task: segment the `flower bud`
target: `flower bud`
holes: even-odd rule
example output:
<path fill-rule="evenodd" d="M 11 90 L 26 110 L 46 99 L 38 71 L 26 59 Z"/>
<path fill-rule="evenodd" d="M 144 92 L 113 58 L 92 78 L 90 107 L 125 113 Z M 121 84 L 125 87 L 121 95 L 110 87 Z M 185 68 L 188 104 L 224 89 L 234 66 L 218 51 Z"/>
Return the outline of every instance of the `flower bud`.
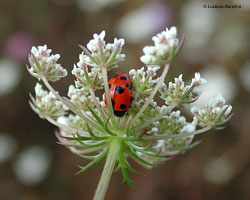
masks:
<path fill-rule="evenodd" d="M 29 57 L 30 69 L 27 65 L 27 68 L 31 75 L 35 77 L 39 80 L 43 78 L 44 77 L 49 81 L 57 81 L 66 76 L 67 76 L 67 71 L 59 64 L 57 62 L 60 57 L 60 54 L 50 55 L 51 51 L 51 49 L 47 49 L 47 45 L 43 45 L 45 46 L 32 47 Z"/>

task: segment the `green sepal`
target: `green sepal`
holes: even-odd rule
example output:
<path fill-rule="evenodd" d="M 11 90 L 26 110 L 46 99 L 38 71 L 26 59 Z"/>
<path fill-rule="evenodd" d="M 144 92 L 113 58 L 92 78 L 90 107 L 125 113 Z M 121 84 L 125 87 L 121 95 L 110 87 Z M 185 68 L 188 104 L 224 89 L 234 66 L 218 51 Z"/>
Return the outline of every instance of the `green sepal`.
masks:
<path fill-rule="evenodd" d="M 90 77 L 89 79 L 88 72 L 85 66 L 81 67 L 83 68 L 84 74 L 86 78 L 86 80 L 89 86 L 90 83 L 91 85 Z"/>
<path fill-rule="evenodd" d="M 179 44 L 177 48 L 175 50 L 175 56 L 179 53 L 184 43 L 185 39 L 185 35 L 183 35 L 182 39 L 181 39 Z"/>
<path fill-rule="evenodd" d="M 105 141 L 95 144 L 87 144 L 80 141 L 79 142 L 81 145 L 81 147 L 88 148 L 90 148 L 102 146 L 107 144 L 107 142 Z"/>
<path fill-rule="evenodd" d="M 198 145 L 202 142 L 202 140 L 198 140 L 200 141 L 197 141 L 183 148 L 182 150 L 186 151 L 191 149 Z"/>
<path fill-rule="evenodd" d="M 137 136 L 134 129 L 131 129 L 132 135 L 132 136 L 137 137 Z"/>
<path fill-rule="evenodd" d="M 65 139 L 72 140 L 81 141 L 84 140 L 82 141 L 87 140 L 92 140 L 92 138 L 90 137 L 81 136 L 73 137 L 59 136 Z"/>
<path fill-rule="evenodd" d="M 147 141 L 151 139 L 140 137 L 122 137 L 124 138 L 119 138 L 125 141 Z"/>
<path fill-rule="evenodd" d="M 128 173 L 127 168 L 129 171 L 128 166 L 124 157 L 124 154 L 122 150 L 120 150 L 118 155 L 119 159 L 119 161 L 120 165 L 124 180 L 122 180 L 127 182 L 129 186 L 133 187 L 133 185 L 134 181 L 130 179 L 129 175 L 128 177 Z M 129 167 L 133 170 L 131 171 L 134 171 L 131 167 Z"/>
<path fill-rule="evenodd" d="M 87 122 L 87 128 L 90 135 L 93 139 L 96 139 L 97 138 L 93 132 L 90 128 Z"/>
<path fill-rule="evenodd" d="M 146 151 L 152 147 L 152 143 L 153 143 L 151 140 L 150 142 L 147 146 L 143 147 L 137 147 L 141 149 L 140 150 Z M 128 140 L 127 145 L 136 145 L 130 141 L 129 142 Z"/>
<path fill-rule="evenodd" d="M 90 53 L 84 46 L 80 45 L 79 46 L 83 51 L 91 60 L 93 62 L 98 65 L 99 63 L 92 57 Z"/>
<path fill-rule="evenodd" d="M 192 103 L 198 100 L 198 95 L 196 98 L 188 100 L 187 98 L 186 100 L 184 99 L 180 102 L 185 103 Z"/>
<path fill-rule="evenodd" d="M 161 155 L 161 152 L 155 153 L 147 151 L 144 150 L 139 147 L 138 147 L 132 143 L 131 142 L 127 142 L 128 145 L 135 150 L 149 156 L 156 157 L 161 157 L 165 158 L 167 156 Z"/>
<path fill-rule="evenodd" d="M 99 125 L 103 127 L 104 127 L 104 125 L 102 121 L 99 117 L 100 116 L 96 115 L 96 114 L 88 105 L 88 108 L 92 115 L 96 120 Z"/>
<path fill-rule="evenodd" d="M 31 54 L 33 59 L 34 59 L 36 66 L 41 73 L 42 71 L 42 70 L 41 66 L 36 57 L 32 52 Z"/>
<path fill-rule="evenodd" d="M 108 128 L 109 120 L 111 116 L 109 116 L 105 123 L 103 127 L 106 132 L 110 135 L 112 136 L 116 136 L 116 134 L 114 133 Z"/>
<path fill-rule="evenodd" d="M 81 155 L 79 156 L 88 160 L 96 160 L 94 159 L 98 158 L 99 155 L 91 156 L 85 155 Z"/>
<path fill-rule="evenodd" d="M 119 164 L 114 170 L 114 172 L 118 172 L 117 171 L 121 170 L 121 166 Z"/>
<path fill-rule="evenodd" d="M 218 116 L 214 121 L 215 124 L 220 124 L 218 122 L 220 121 L 229 107 L 228 104 L 219 114 Z"/>
<path fill-rule="evenodd" d="M 132 150 L 130 146 L 127 148 L 126 149 L 127 153 L 131 155 L 133 158 L 142 163 L 148 165 L 152 167 L 158 167 L 159 165 L 160 164 L 155 164 L 151 162 L 145 160 L 136 154 L 133 150 L 133 148 Z"/>
<path fill-rule="evenodd" d="M 119 153 L 119 159 L 121 167 L 125 167 L 132 173 L 136 174 L 137 175 L 141 175 L 141 174 L 134 170 L 130 165 L 125 157 L 125 155 L 123 151 L 121 150 Z"/>
<path fill-rule="evenodd" d="M 128 127 L 125 129 L 126 136 L 129 137 L 129 132 L 130 126 L 126 126 Z"/>
<path fill-rule="evenodd" d="M 88 169 L 101 161 L 107 154 L 109 150 L 108 146 L 98 157 L 89 163 L 85 166 L 83 167 L 79 167 L 82 169 L 80 170 L 75 174 L 77 175 L 81 173 L 86 171 Z"/>
<path fill-rule="evenodd" d="M 184 102 L 185 98 L 188 97 L 188 96 L 193 90 L 195 86 L 193 84 L 181 97 L 181 101 Z M 188 103 L 188 100 L 185 101 Z M 192 102 L 191 101 L 191 103 L 192 103 Z"/>
<path fill-rule="evenodd" d="M 123 181 L 129 183 L 127 184 L 131 187 L 133 187 L 134 181 L 133 180 L 129 178 L 127 170 L 125 168 L 121 168 L 124 179 Z"/>

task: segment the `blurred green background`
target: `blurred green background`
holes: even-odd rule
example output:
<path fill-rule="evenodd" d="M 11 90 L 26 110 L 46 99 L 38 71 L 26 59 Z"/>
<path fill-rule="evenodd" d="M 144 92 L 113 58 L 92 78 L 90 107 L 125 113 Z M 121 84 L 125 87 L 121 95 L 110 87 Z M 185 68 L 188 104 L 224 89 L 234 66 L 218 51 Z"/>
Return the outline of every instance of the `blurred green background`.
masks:
<path fill-rule="evenodd" d="M 73 83 L 71 72 L 74 63 L 78 63 L 78 56 L 81 51 L 77 44 L 86 45 L 91 38 L 93 33 L 98 33 L 106 29 L 106 41 L 111 42 L 115 36 L 125 38 L 126 44 L 123 51 L 127 55 L 127 59 L 118 70 L 127 72 L 132 68 L 139 68 L 143 66 L 139 60 L 144 45 L 152 44 L 151 36 L 171 26 L 177 26 L 179 37 L 185 34 L 186 41 L 182 50 L 172 65 L 166 81 L 172 81 L 174 77 L 183 72 L 184 80 L 189 81 L 196 71 L 200 71 L 202 76 L 208 80 L 208 84 L 204 88 L 204 93 L 197 104 L 201 105 L 205 99 L 211 98 L 216 92 L 221 91 L 228 103 L 233 105 L 234 116 L 224 129 L 218 132 L 211 132 L 199 137 L 203 139 L 201 144 L 185 154 L 170 161 L 159 168 L 148 170 L 143 169 L 136 164 L 132 162 L 133 167 L 142 173 L 142 176 L 130 176 L 136 181 L 134 189 L 123 183 L 121 173 L 114 173 L 106 196 L 106 200 L 140 200 L 168 200 L 233 199 L 250 199 L 250 87 L 250 0 L 244 0 L 189 0 L 185 1 L 177 0 L 162 1 L 128 0 L 0 0 L 0 200 L 86 200 L 92 198 L 101 173 L 102 167 L 95 166 L 83 174 L 73 176 L 78 169 L 77 165 L 85 165 L 86 161 L 73 154 L 66 148 L 56 143 L 57 139 L 54 134 L 55 127 L 38 117 L 31 109 L 28 104 L 28 94 L 34 90 L 36 80 L 28 74 L 25 66 L 27 62 L 27 56 L 31 47 L 46 44 L 56 53 L 61 54 L 60 62 L 68 71 L 70 76 L 52 85 L 66 96 L 68 85 Z M 205 9 L 202 5 L 222 5 L 220 4 L 241 5 L 241 8 Z M 109 75 L 113 75 L 115 71 L 111 71 Z"/>

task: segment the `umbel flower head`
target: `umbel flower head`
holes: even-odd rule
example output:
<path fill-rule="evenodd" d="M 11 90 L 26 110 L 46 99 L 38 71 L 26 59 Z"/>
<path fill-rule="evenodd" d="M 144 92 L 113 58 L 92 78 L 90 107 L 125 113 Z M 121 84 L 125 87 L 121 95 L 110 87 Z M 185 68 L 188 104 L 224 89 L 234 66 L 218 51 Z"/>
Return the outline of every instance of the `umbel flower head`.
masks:
<path fill-rule="evenodd" d="M 29 57 L 30 66 L 28 70 L 31 75 L 42 81 L 49 91 L 43 90 L 41 85 L 37 83 L 35 90 L 35 97 L 31 96 L 31 107 L 40 117 L 47 120 L 60 129 L 56 134 L 60 143 L 68 147 L 72 152 L 90 160 L 89 164 L 81 168 L 78 173 L 85 171 L 102 160 L 106 157 L 106 162 L 94 199 L 103 199 L 112 173 L 117 163 L 117 170 L 121 170 L 125 180 L 130 186 L 133 182 L 129 177 L 129 172 L 139 174 L 130 165 L 127 159 L 130 157 L 143 166 L 149 168 L 155 167 L 178 155 L 183 153 L 197 144 L 193 142 L 194 136 L 213 129 L 221 129 L 230 118 L 232 106 L 226 104 L 224 98 L 220 95 L 208 101 L 204 108 L 192 107 L 193 121 L 188 122 L 179 108 L 190 109 L 187 105 L 196 101 L 201 93 L 201 86 L 207 82 L 197 71 L 189 84 L 185 84 L 182 73 L 173 82 L 165 83 L 165 78 L 172 62 L 183 44 L 184 38 L 179 42 L 176 27 L 171 27 L 153 37 L 154 46 L 148 46 L 143 49 L 144 54 L 140 59 L 145 65 L 138 70 L 132 69 L 128 73 L 133 84 L 133 100 L 130 107 L 125 114 L 118 117 L 114 114 L 114 107 L 115 102 L 114 93 L 118 95 L 125 90 L 118 84 L 128 78 L 121 77 L 116 83 L 117 88 L 109 85 L 107 72 L 117 67 L 119 63 L 125 59 L 125 55 L 121 53 L 124 43 L 124 39 L 114 39 L 113 43 L 106 43 L 104 30 L 99 34 L 94 34 L 93 39 L 89 41 L 86 48 L 80 45 L 82 51 L 79 56 L 79 62 L 73 66 L 72 73 L 75 77 L 75 84 L 69 86 L 68 97 L 63 97 L 50 85 L 50 81 L 56 81 L 67 75 L 66 70 L 58 63 L 59 55 L 51 55 L 51 50 L 46 46 L 32 47 Z M 157 95 L 164 100 L 164 104 L 158 104 L 153 99 Z M 96 96 L 96 91 L 102 90 L 104 95 L 100 98 Z M 157 76 L 158 69 L 163 68 L 161 76 Z M 106 96 L 106 104 L 103 96 Z"/>
<path fill-rule="evenodd" d="M 27 68 L 31 75 L 39 79 L 43 77 L 50 81 L 57 81 L 66 76 L 67 76 L 67 71 L 59 64 L 57 62 L 60 57 L 60 55 L 59 54 L 51 55 L 50 54 L 52 50 L 51 49 L 47 49 L 47 45 L 43 45 L 45 46 L 39 46 L 37 49 L 36 47 L 32 47 L 29 57 L 30 68 L 29 69 L 27 65 Z"/>

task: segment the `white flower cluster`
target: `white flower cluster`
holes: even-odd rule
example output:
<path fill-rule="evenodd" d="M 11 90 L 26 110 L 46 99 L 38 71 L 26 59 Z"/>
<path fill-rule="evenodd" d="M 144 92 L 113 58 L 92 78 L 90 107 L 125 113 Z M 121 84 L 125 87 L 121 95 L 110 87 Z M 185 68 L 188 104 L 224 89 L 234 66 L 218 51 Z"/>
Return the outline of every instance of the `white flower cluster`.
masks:
<path fill-rule="evenodd" d="M 142 116 L 140 117 L 142 121 L 143 120 L 144 121 L 150 119 L 154 117 L 158 114 L 160 113 L 161 109 L 160 105 L 159 107 L 156 101 L 151 100 L 151 101 L 147 108 L 144 112 Z M 143 99 L 141 100 L 142 102 L 145 101 L 143 102 L 147 101 L 147 98 L 145 98 L 145 100 Z"/>
<path fill-rule="evenodd" d="M 202 78 L 201 79 L 200 73 L 196 72 L 195 75 L 195 76 L 192 80 L 192 85 L 195 87 L 206 84 L 207 83 L 206 79 Z"/>
<path fill-rule="evenodd" d="M 100 35 L 96 34 L 93 35 L 93 39 L 89 41 L 87 45 L 88 51 L 86 48 L 82 47 L 85 54 L 82 55 L 82 62 L 89 66 L 98 68 L 102 67 L 106 67 L 109 71 L 110 69 L 118 67 L 118 63 L 124 60 L 125 60 L 125 54 L 121 54 L 122 48 L 125 42 L 124 39 L 119 39 L 115 38 L 113 43 L 108 43 L 107 45 L 104 39 L 105 35 L 105 31 L 103 31 L 99 34 Z"/>
<path fill-rule="evenodd" d="M 153 89 L 155 84 L 157 83 L 159 78 L 155 79 L 152 78 L 156 76 L 156 74 L 157 70 L 161 67 L 158 66 L 147 66 L 147 70 L 145 72 L 145 68 L 143 67 L 137 70 L 133 69 L 129 71 L 129 74 L 133 83 L 134 90 L 136 94 L 141 99 L 146 97 L 149 96 Z"/>
<path fill-rule="evenodd" d="M 68 97 L 70 97 L 71 102 L 79 109 L 84 111 L 88 111 L 90 109 L 87 107 L 93 108 L 91 109 L 95 108 L 92 97 L 87 93 L 86 92 L 84 88 L 77 89 L 72 85 L 70 85 L 68 91 Z M 98 97 L 96 98 L 99 104 L 100 104 L 99 98 Z"/>
<path fill-rule="evenodd" d="M 97 68 L 90 68 L 90 72 L 89 73 L 88 67 L 84 62 L 84 55 L 83 53 L 79 55 L 79 61 L 76 66 L 75 64 L 72 72 L 72 74 L 76 77 L 75 86 L 78 88 L 85 88 L 85 92 L 89 93 L 87 92 L 89 91 L 88 88 L 90 87 L 95 91 L 103 88 L 103 85 L 102 74 L 95 69 Z"/>
<path fill-rule="evenodd" d="M 78 155 L 82 155 L 90 152 L 98 150 L 98 148 L 89 148 L 83 147 L 83 144 L 94 144 L 99 143 L 93 140 L 89 140 L 86 142 L 82 142 L 82 147 L 77 140 L 73 140 L 67 139 L 71 137 L 76 137 L 77 135 L 83 137 L 87 137 L 91 136 L 89 135 L 86 122 L 84 121 L 78 116 L 70 114 L 71 115 L 66 116 L 62 116 L 57 119 L 58 123 L 71 128 L 71 131 L 68 130 L 70 129 L 60 128 L 60 135 L 56 135 L 61 144 L 65 145 L 66 146 L 74 153 Z M 72 132 L 72 129 L 76 131 Z"/>
<path fill-rule="evenodd" d="M 154 163 L 162 163 L 168 160 L 174 156 L 182 153 L 192 146 L 190 146 L 193 140 L 194 136 L 192 134 L 191 136 L 172 138 L 165 140 L 164 139 L 156 141 L 156 143 L 152 146 L 151 150 L 152 152 L 161 153 L 159 154 L 166 156 L 164 157 L 153 157 L 145 155 L 141 155 L 143 158 Z M 168 116 L 166 116 L 161 120 L 157 123 L 153 123 L 157 126 L 153 127 L 151 131 L 148 131 L 152 133 L 150 134 L 159 135 L 169 135 L 185 133 L 191 132 L 195 131 L 196 127 L 193 124 L 186 122 L 186 118 L 180 115 L 180 111 L 174 111 Z"/>
<path fill-rule="evenodd" d="M 143 48 L 144 55 L 140 58 L 143 63 L 151 65 L 161 65 L 172 60 L 176 52 L 175 51 L 179 44 L 179 41 L 177 37 L 177 31 L 176 27 L 171 27 L 170 29 L 166 28 L 166 31 L 164 31 L 158 34 L 151 39 L 154 41 L 154 46 L 147 46 Z"/>
<path fill-rule="evenodd" d="M 161 94 L 161 96 L 160 96 L 165 102 L 168 105 L 175 102 L 179 104 L 186 103 L 191 103 L 197 100 L 201 93 L 202 92 L 199 86 L 200 86 L 206 83 L 207 81 L 203 78 L 200 77 L 200 73 L 195 73 L 195 78 L 192 79 L 192 83 L 190 85 L 186 86 L 182 78 L 183 74 L 179 75 L 179 77 L 174 79 L 175 80 L 174 84 L 173 82 L 169 82 L 168 87 L 164 84 L 164 86 L 159 90 Z"/>
<path fill-rule="evenodd" d="M 170 115 L 165 116 L 160 120 L 159 121 L 159 130 L 158 134 L 164 134 L 168 135 L 181 133 L 184 132 L 191 132 L 195 130 L 196 128 L 193 124 L 186 122 L 186 118 L 183 116 L 181 116 L 181 112 L 178 110 L 170 113 Z"/>
<path fill-rule="evenodd" d="M 219 92 L 215 97 L 211 99 L 205 104 L 205 108 L 200 108 L 195 106 L 191 108 L 191 111 L 194 115 L 193 121 L 192 123 L 201 127 L 205 127 L 209 126 L 214 127 L 219 129 L 222 126 L 229 120 L 231 116 L 230 114 L 232 109 L 232 105 L 227 105 L 225 104 L 225 100 Z"/>
<path fill-rule="evenodd" d="M 29 69 L 27 65 L 27 68 L 31 75 L 39 79 L 39 80 L 43 77 L 44 77 L 49 81 L 55 81 L 59 80 L 64 77 L 67 76 L 67 71 L 59 64 L 57 62 L 60 57 L 60 55 L 59 54 L 51 55 L 50 54 L 52 50 L 51 49 L 47 49 L 47 45 L 43 45 L 45 46 L 32 47 L 31 52 L 29 56 L 29 62 L 31 67 Z"/>
<path fill-rule="evenodd" d="M 142 124 L 140 123 L 145 122 L 147 121 L 151 118 L 155 117 L 158 114 L 163 110 L 162 107 L 158 106 L 157 102 L 153 100 L 151 100 L 148 106 L 144 112 L 143 113 L 141 117 L 137 120 L 136 125 L 136 126 Z M 132 107 L 130 108 L 129 113 L 132 115 L 137 113 L 143 105 L 148 99 L 147 97 L 143 98 L 140 98 L 136 101 L 134 102 Z M 163 106 L 164 108 L 167 106 Z"/>
<path fill-rule="evenodd" d="M 62 102 L 57 100 L 55 96 L 54 96 L 52 92 L 47 92 L 47 91 L 42 89 L 42 87 L 38 82 L 35 87 L 35 91 L 36 95 L 34 99 L 34 97 L 30 95 L 31 99 L 31 100 L 30 104 L 32 108 L 41 118 L 45 118 L 49 117 L 52 118 L 56 118 L 61 116 L 65 114 L 68 109 L 66 106 L 64 106 Z"/>
<path fill-rule="evenodd" d="M 160 151 L 161 151 L 162 154 L 166 156 L 170 156 L 178 154 L 184 152 L 192 142 L 194 137 L 193 135 L 191 136 L 183 137 L 172 139 L 164 140 L 160 140 L 158 141 L 156 146 L 154 146 L 154 149 Z M 165 160 L 160 160 L 157 162 L 161 162 Z"/>
<path fill-rule="evenodd" d="M 57 122 L 64 125 L 71 127 L 76 128 L 76 130 L 82 130 L 80 131 L 82 132 L 78 131 L 79 132 L 75 131 L 74 133 L 70 132 L 66 129 L 62 128 L 60 130 L 60 135 L 64 137 L 69 137 L 73 135 L 74 134 L 78 134 L 82 136 L 89 136 L 88 132 L 84 132 L 88 130 L 87 129 L 86 122 L 82 120 L 79 116 L 70 114 L 71 115 L 65 116 L 61 116 L 57 118 Z M 87 134 L 82 134 L 85 133 Z"/>

